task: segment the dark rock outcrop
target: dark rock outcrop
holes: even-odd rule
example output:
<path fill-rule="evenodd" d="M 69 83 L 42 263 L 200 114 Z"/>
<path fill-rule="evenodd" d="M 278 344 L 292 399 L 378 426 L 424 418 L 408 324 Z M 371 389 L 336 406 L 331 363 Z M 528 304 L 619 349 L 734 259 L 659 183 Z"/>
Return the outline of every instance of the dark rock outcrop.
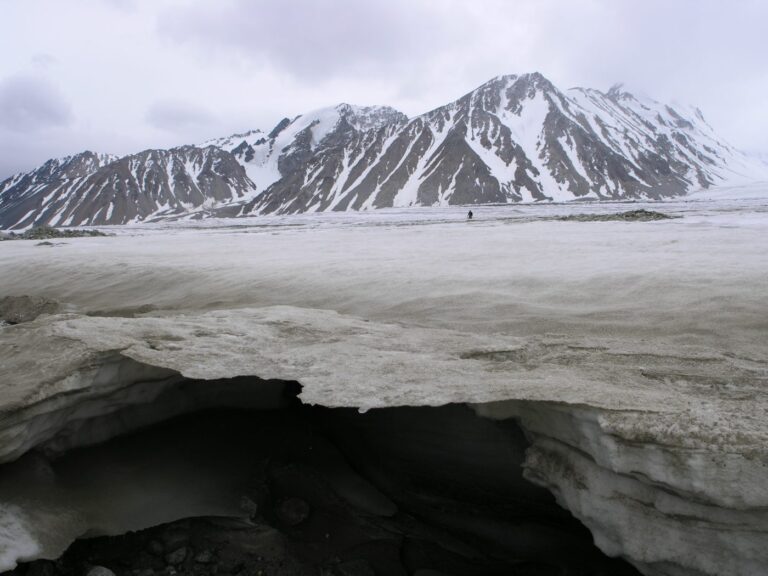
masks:
<path fill-rule="evenodd" d="M 17 324 L 31 321 L 43 314 L 51 314 L 57 312 L 60 307 L 59 303 L 42 297 L 32 297 L 24 295 L 25 296 L 6 296 L 0 300 L 0 321 L 10 324 Z"/>

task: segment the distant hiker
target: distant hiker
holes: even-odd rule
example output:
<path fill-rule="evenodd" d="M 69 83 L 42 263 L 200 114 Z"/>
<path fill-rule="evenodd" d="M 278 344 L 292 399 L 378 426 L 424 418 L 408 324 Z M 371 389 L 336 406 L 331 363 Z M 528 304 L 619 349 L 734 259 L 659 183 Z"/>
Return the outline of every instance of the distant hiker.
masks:
<path fill-rule="evenodd" d="M 467 215 L 467 219 L 470 220 L 473 218 L 473 213 L 470 209 Z"/>

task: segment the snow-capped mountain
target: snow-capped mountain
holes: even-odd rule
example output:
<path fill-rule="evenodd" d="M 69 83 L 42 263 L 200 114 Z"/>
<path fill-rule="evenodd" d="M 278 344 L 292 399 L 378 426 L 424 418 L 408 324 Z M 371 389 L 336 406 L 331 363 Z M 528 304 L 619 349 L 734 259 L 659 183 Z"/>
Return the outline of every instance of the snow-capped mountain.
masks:
<path fill-rule="evenodd" d="M 408 120 L 405 115 L 390 107 L 384 106 L 363 107 L 341 104 L 334 107 L 321 109 L 299 116 L 292 120 L 285 118 L 267 135 L 257 130 L 241 135 L 236 135 L 206 142 L 232 153 L 245 168 L 247 173 L 260 192 L 284 178 L 289 178 L 304 169 L 308 161 L 318 153 L 332 146 L 347 146 L 362 134 L 376 131 L 384 126 L 404 124 Z"/>
<path fill-rule="evenodd" d="M 193 209 L 218 206 L 249 199 L 255 188 L 242 167 L 232 155 L 214 146 L 204 147 L 185 146 L 168 150 L 149 150 L 120 158 L 87 152 L 61 160 L 52 160 L 30 173 L 13 177 L 0 184 L 0 228 L 20 228 L 42 224 L 67 226 L 78 225 L 120 224 L 156 217 L 184 214 Z"/>
<path fill-rule="evenodd" d="M 654 198 L 674 196 L 713 185 L 768 179 L 768 165 L 731 147 L 719 138 L 696 108 L 672 107 L 630 93 L 617 86 L 606 92 L 581 88 L 561 91 L 539 73 L 496 77 L 456 101 L 409 120 L 405 115 L 387 106 L 362 107 L 342 104 L 281 121 L 270 133 L 256 130 L 170 150 L 151 150 L 119 159 L 88 152 L 61 160 L 52 160 L 30 173 L 18 175 L 0 183 L 0 228 L 20 228 L 46 223 L 57 225 L 114 224 L 181 216 L 200 217 L 210 213 L 222 216 L 333 210 L 356 210 L 395 206 L 496 203 L 548 200 Z"/>
<path fill-rule="evenodd" d="M 336 142 L 316 150 L 300 172 L 278 181 L 249 204 L 243 213 L 296 212 L 308 210 L 354 210 L 392 206 L 462 204 L 540 200 L 605 199 L 670 196 L 735 179 L 767 178 L 768 169 L 719 140 L 697 110 L 677 111 L 668 106 L 634 96 L 615 87 L 607 93 L 577 88 L 564 93 L 539 74 L 495 78 L 458 100 L 402 124 L 393 123 L 364 134 L 342 147 Z"/>

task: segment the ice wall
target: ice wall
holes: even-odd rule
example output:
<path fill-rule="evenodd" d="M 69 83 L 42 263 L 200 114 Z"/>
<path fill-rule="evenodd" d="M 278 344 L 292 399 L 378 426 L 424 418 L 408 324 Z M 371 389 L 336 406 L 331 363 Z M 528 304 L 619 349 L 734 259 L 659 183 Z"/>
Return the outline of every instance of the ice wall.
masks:
<path fill-rule="evenodd" d="M 522 402 L 503 402 L 475 407 L 479 414 L 494 418 L 517 418 L 533 443 L 526 456 L 526 478 L 553 491 L 560 503 L 590 528 L 596 543 L 606 554 L 626 556 L 646 575 L 761 574 L 768 562 L 768 552 L 764 546 L 768 521 L 768 494 L 764 488 L 768 465 L 767 459 L 684 441 L 663 444 L 648 431 L 658 427 L 668 427 L 671 423 L 647 414 L 617 415 L 592 408 Z"/>

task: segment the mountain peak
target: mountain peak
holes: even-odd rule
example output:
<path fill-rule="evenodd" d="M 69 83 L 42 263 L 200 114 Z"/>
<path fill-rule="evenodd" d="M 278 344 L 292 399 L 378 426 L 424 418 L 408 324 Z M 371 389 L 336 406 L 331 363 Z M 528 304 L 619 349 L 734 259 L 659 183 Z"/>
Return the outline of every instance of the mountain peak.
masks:
<path fill-rule="evenodd" d="M 606 96 L 611 99 L 616 101 L 633 99 L 634 95 L 625 89 L 623 82 L 617 82 L 610 87 L 606 93 Z"/>
<path fill-rule="evenodd" d="M 628 85 L 624 82 L 617 82 L 612 85 L 605 94 L 610 99 L 616 102 L 634 100 L 643 103 L 655 103 L 655 100 L 648 95 L 642 88 Z"/>
<path fill-rule="evenodd" d="M 558 91 L 554 84 L 541 73 L 535 71 L 521 74 L 509 74 L 497 76 L 486 82 L 464 96 L 465 97 L 471 97 L 477 94 L 493 94 L 502 91 L 514 90 L 518 95 L 528 95 L 530 98 L 538 92 L 552 93 Z"/>
<path fill-rule="evenodd" d="M 497 76 L 489 80 L 478 87 L 480 88 L 492 85 L 505 84 L 510 84 L 519 82 L 534 85 L 548 86 L 546 87 L 555 86 L 543 74 L 537 71 L 518 74 L 506 74 Z"/>
<path fill-rule="evenodd" d="M 399 123 L 407 121 L 407 116 L 401 112 L 390 106 L 380 105 L 362 106 L 345 103 L 341 103 L 335 107 L 339 114 L 358 130 L 364 131 L 381 128 L 382 126 L 393 123 Z"/>

